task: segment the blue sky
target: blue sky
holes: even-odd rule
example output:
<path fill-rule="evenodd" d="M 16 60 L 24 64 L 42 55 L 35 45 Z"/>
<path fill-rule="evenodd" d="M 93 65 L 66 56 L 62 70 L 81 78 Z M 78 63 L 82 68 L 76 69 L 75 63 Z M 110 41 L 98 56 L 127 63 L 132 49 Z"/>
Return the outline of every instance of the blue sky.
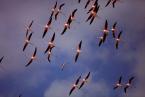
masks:
<path fill-rule="evenodd" d="M 84 22 L 87 17 L 86 12 L 88 11 L 83 9 L 85 4 L 87 0 L 82 0 L 81 4 L 77 4 L 77 0 L 58 0 L 58 4 L 66 3 L 62 11 L 65 15 L 60 15 L 57 21 L 53 21 L 52 26 L 53 29 L 56 33 L 56 41 L 55 39 L 56 48 L 54 48 L 51 58 L 52 62 L 48 64 L 47 57 L 43 53 L 47 46 L 48 42 L 53 34 L 52 30 L 49 31 L 44 39 L 41 38 L 43 33 L 43 27 L 47 22 L 49 18 L 53 4 L 55 4 L 55 0 L 0 0 L 0 57 L 5 56 L 0 69 L 0 97 L 15 97 L 21 94 L 25 97 L 67 97 L 70 89 L 76 78 L 80 75 L 86 75 L 90 70 L 91 74 L 90 80 L 87 85 L 80 90 L 75 92 L 70 96 L 75 97 L 117 97 L 145 97 L 145 75 L 144 71 L 145 65 L 145 43 L 145 26 L 145 15 L 144 11 L 145 7 L 145 0 L 120 0 L 123 2 L 119 2 L 114 9 L 110 6 L 103 8 L 108 0 L 98 0 L 101 7 L 100 11 L 98 12 L 99 18 L 96 18 L 92 25 Z M 104 24 L 106 19 L 107 19 L 109 23 L 110 28 L 114 22 L 118 21 L 117 27 L 119 31 L 122 30 L 123 32 L 118 50 L 116 50 L 114 46 L 114 42 L 110 34 L 106 42 L 99 49 L 98 45 L 99 39 L 97 38 L 101 35 Z M 34 33 L 31 40 L 34 45 L 38 47 L 37 59 L 26 69 L 25 66 L 29 60 L 34 50 L 34 46 L 28 46 L 25 52 L 22 52 L 25 36 L 25 25 L 32 21 L 30 20 L 34 20 L 34 24 L 32 28 Z M 135 76 L 136 78 L 133 84 L 133 87 L 129 89 L 127 95 L 124 94 L 122 89 L 115 91 L 112 89 L 114 84 L 121 74 L 122 75 L 124 84 L 130 76 Z M 62 32 L 64 23 L 67 19 L 70 13 L 77 8 L 78 10 L 76 14 L 76 19 L 71 26 L 71 29 L 69 30 L 62 36 L 59 34 Z M 83 40 L 82 47 L 82 53 L 81 53 L 77 63 L 74 63 L 74 55 L 75 55 L 77 46 L 80 40 Z M 60 66 L 63 62 L 67 64 L 63 72 L 61 71 Z"/>

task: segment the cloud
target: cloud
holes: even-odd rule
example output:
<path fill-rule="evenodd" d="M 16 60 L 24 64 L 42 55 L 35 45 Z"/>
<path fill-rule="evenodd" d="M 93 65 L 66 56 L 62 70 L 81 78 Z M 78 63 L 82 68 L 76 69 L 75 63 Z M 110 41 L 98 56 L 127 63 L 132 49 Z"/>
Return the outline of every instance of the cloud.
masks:
<path fill-rule="evenodd" d="M 109 95 L 109 91 L 108 87 L 104 82 L 100 80 L 99 82 L 89 82 L 85 85 L 84 86 L 82 89 L 75 91 L 72 93 L 71 97 L 89 97 L 87 96 L 96 97 L 96 96 L 103 97 L 107 97 Z M 72 84 L 70 80 L 58 80 L 54 81 L 46 91 L 45 90 L 44 97 L 68 97 L 69 90 L 71 89 L 71 84 Z"/>
<path fill-rule="evenodd" d="M 144 45 L 140 45 L 136 52 L 134 52 L 134 56 L 136 57 L 136 62 L 133 64 L 131 64 L 135 66 L 135 67 L 133 71 L 133 73 L 134 73 L 136 77 L 134 83 L 135 81 L 135 83 L 131 89 L 127 91 L 130 92 L 128 93 L 128 97 L 144 97 L 145 95 L 145 91 L 144 93 L 145 87 L 145 76 L 144 78 L 145 75 L 144 70 L 145 66 L 145 62 L 144 57 L 145 59 L 145 54 L 144 50 L 145 46 Z"/>
<path fill-rule="evenodd" d="M 54 4 L 53 0 L 49 2 L 46 0 L 30 0 L 26 1 L 18 0 L 8 1 L 10 0 L 5 0 L 0 3 L 0 10 L 1 16 L 0 21 L 0 42 L 1 48 L 0 52 L 1 56 L 3 55 L 7 56 L 2 65 L 7 71 L 0 73 L 0 78 L 5 85 L 5 91 L 11 94 L 13 94 L 9 92 L 12 90 L 16 90 L 15 87 L 29 87 L 32 91 L 33 87 L 44 88 L 41 84 L 45 85 L 48 81 L 48 88 L 45 92 L 45 97 L 64 97 L 68 96 L 69 89 L 72 83 L 70 80 L 71 79 L 67 80 L 70 75 L 75 75 L 78 73 L 86 71 L 96 71 L 99 77 L 94 76 L 94 79 L 98 79 L 97 82 L 92 81 L 81 90 L 74 92 L 73 97 L 94 97 L 96 96 L 101 97 L 108 96 L 110 92 L 110 88 L 107 86 L 110 81 L 114 80 L 114 76 L 118 76 L 122 72 L 127 76 L 133 73 L 138 77 L 137 87 L 129 90 L 128 96 L 133 97 L 144 96 L 145 94 L 143 90 L 145 90 L 144 63 L 145 54 L 144 51 L 145 46 L 141 46 L 144 44 L 144 22 L 143 20 L 145 16 L 144 11 L 145 7 L 144 4 L 144 0 L 128 0 L 118 4 L 114 10 L 111 6 L 103 8 L 107 0 L 100 0 L 99 3 L 103 6 L 99 12 L 100 19 L 96 18 L 94 23 L 90 26 L 86 23 L 82 22 L 86 19 L 86 14 L 84 9 L 77 6 L 84 6 L 84 0 L 82 0 L 83 4 L 76 4 L 76 0 L 71 1 L 69 0 L 59 0 L 59 3 L 66 1 L 66 5 L 63 11 L 67 13 L 66 16 L 60 15 L 58 21 L 53 23 L 54 30 L 56 31 L 56 47 L 54 51 L 52 59 L 53 61 L 51 66 L 47 61 L 47 58 L 44 56 L 42 60 L 43 51 L 46 47 L 52 35 L 53 31 L 48 32 L 46 37 L 43 41 L 41 38 L 43 30 L 43 26 L 47 21 L 49 16 L 51 5 Z M 119 51 L 115 51 L 113 42 L 109 42 L 105 43 L 102 47 L 98 48 L 98 40 L 97 38 L 100 34 L 106 18 L 108 19 L 110 26 L 113 22 L 118 21 L 118 26 L 119 30 L 123 30 L 123 35 Z M 39 51 L 38 58 L 28 69 L 25 69 L 25 65 L 29 59 L 33 51 L 33 47 L 31 46 L 28 47 L 26 52 L 22 54 L 22 49 L 24 37 L 24 31 L 25 33 L 24 25 L 33 19 L 35 20 L 33 27 L 35 33 L 32 38 L 32 42 L 39 47 Z M 71 29 L 69 30 L 62 37 L 60 34 L 63 28 L 63 24 L 66 20 L 69 14 L 74 8 L 78 8 L 77 17 L 77 22 L 81 22 L 80 24 L 75 22 L 72 25 Z M 83 40 L 82 51 L 77 64 L 72 63 L 73 57 L 76 52 L 76 47 L 80 40 Z M 55 65 L 61 63 L 65 61 L 71 61 L 67 64 L 71 63 L 66 69 L 67 72 L 60 73 L 52 67 L 58 67 Z M 8 82 L 14 82 L 16 85 L 10 85 L 12 84 Z M 50 81 L 54 80 L 54 76 L 57 80 L 53 82 Z M 36 96 L 39 90 L 35 90 Z M 64 80 L 60 80 L 63 78 L 57 76 L 63 76 Z M 101 78 L 106 79 L 105 81 L 100 80 Z M 49 75 L 50 71 L 53 75 Z M 10 88 L 9 86 L 14 86 Z M 11 76 L 11 78 L 8 77 Z"/>

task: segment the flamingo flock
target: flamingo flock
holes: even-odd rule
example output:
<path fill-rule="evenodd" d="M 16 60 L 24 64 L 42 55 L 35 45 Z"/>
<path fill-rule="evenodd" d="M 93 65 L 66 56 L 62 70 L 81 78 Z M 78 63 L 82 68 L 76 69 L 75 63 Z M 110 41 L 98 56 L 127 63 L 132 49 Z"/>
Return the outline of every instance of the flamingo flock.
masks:
<path fill-rule="evenodd" d="M 117 49 L 119 49 L 119 45 L 121 42 L 121 38 L 123 31 L 118 31 L 117 25 L 118 27 L 118 22 L 114 22 L 114 23 L 111 28 L 109 28 L 109 24 L 107 19 L 106 19 L 102 30 L 101 31 L 102 36 L 99 37 L 99 42 L 98 47 L 101 47 L 107 40 L 109 34 L 111 34 L 114 41 L 114 47 Z M 33 60 L 34 62 L 37 58 L 37 55 L 39 46 L 35 46 L 31 41 L 31 39 L 34 33 L 32 27 L 35 22 L 36 21 L 32 20 L 29 25 L 26 26 L 26 31 L 23 49 L 21 50 L 24 52 L 26 52 L 28 46 L 34 46 L 34 51 L 30 57 L 30 59 L 26 63 L 25 67 L 29 68 L 28 67 L 33 64 Z M 49 31 L 52 30 L 53 21 L 57 21 L 60 14 L 62 14 L 65 7 L 66 3 L 61 3 L 59 6 L 58 1 L 56 1 L 53 7 L 52 7 L 50 16 L 46 22 L 46 24 L 44 27 L 42 35 L 42 39 L 44 39 Z M 84 23 L 90 22 L 89 23 L 89 25 L 92 25 L 95 20 L 98 16 L 98 12 L 100 11 L 101 5 L 99 5 L 98 0 L 87 0 L 87 1 L 84 6 L 84 9 L 88 9 L 86 13 L 87 17 L 88 16 Z M 69 93 L 68 93 L 70 97 L 74 91 L 77 90 L 82 89 L 88 82 L 90 78 L 91 74 L 91 72 L 88 72 L 86 76 L 84 76 L 83 80 L 81 74 L 76 80 L 72 86 Z M 76 18 L 77 20 L 76 14 L 79 9 L 75 8 L 69 15 L 65 23 L 64 24 L 62 23 L 64 26 L 60 35 L 64 36 L 65 32 L 66 34 L 69 29 L 73 29 L 71 27 L 72 22 L 75 22 Z M 49 63 L 51 63 L 51 59 L 52 53 L 53 48 L 55 48 L 57 44 L 55 44 L 56 33 L 54 32 L 51 38 L 48 42 L 47 48 L 44 50 L 44 54 L 47 54 L 47 59 Z M 125 94 L 126 92 L 127 94 L 128 89 L 132 86 L 133 80 L 136 78 L 134 77 L 129 78 L 128 82 L 124 84 L 122 84 L 122 76 L 120 76 L 120 77 L 116 84 L 115 84 L 113 89 L 115 90 L 119 88 L 123 88 Z M 78 43 L 74 59 L 75 64 L 77 61 L 78 63 L 79 57 L 81 57 L 82 50 L 83 40 L 80 40 Z M 120 0 L 108 0 L 104 8 L 105 8 L 112 4 L 112 8 L 116 8 L 119 1 L 122 1 Z M 3 55 L 0 59 L 0 63 L 1 65 L 5 58 Z M 61 67 L 61 71 L 64 71 L 65 67 L 66 64 L 62 64 Z M 84 0 L 78 0 L 77 3 L 79 4 Z M 19 95 L 19 97 L 23 96 L 21 95 Z"/>

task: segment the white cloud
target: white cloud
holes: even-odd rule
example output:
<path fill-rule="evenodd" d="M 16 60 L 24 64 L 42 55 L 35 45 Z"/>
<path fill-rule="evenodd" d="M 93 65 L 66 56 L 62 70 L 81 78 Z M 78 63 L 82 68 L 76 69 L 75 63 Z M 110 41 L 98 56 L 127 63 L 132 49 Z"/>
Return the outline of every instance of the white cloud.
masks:
<path fill-rule="evenodd" d="M 72 97 L 87 97 L 89 96 L 94 97 L 96 96 L 103 97 L 107 96 L 106 97 L 109 95 L 109 90 L 107 85 L 102 81 L 98 82 L 88 82 L 88 84 L 84 85 L 84 87 L 82 89 L 74 91 L 71 96 Z M 45 97 L 68 97 L 69 91 L 71 87 L 71 83 L 70 85 L 71 82 L 68 80 L 63 81 L 61 80 L 56 80 L 58 81 L 54 81 L 49 88 L 45 91 L 44 96 Z"/>
<path fill-rule="evenodd" d="M 145 87 L 145 72 L 144 74 L 145 70 L 145 62 L 144 57 L 145 59 L 145 54 L 144 50 L 145 46 L 141 45 L 143 46 L 139 46 L 141 47 L 139 48 L 138 49 L 135 53 L 136 58 L 137 62 L 135 64 L 134 72 L 136 75 L 136 77 L 135 82 L 136 82 L 135 86 L 131 87 L 133 88 L 129 90 L 131 90 L 128 95 L 128 97 L 145 97 L 145 91 L 144 93 Z"/>

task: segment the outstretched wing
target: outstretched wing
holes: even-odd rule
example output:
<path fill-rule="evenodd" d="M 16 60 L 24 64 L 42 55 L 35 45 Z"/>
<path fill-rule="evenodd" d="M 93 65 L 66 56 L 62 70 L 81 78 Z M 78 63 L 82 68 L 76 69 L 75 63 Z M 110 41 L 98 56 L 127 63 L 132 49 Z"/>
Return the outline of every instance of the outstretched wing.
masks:
<path fill-rule="evenodd" d="M 75 57 L 75 62 L 77 62 L 79 55 L 79 53 L 77 53 Z"/>
<path fill-rule="evenodd" d="M 79 76 L 75 83 L 77 85 L 79 82 L 81 78 L 81 76 Z"/>
<path fill-rule="evenodd" d="M 103 43 L 106 41 L 107 35 L 105 32 L 103 35 Z"/>
<path fill-rule="evenodd" d="M 51 42 L 53 42 L 55 38 L 55 31 L 51 39 Z"/>
<path fill-rule="evenodd" d="M 103 42 L 103 39 L 100 39 L 99 44 L 99 48 Z"/>
<path fill-rule="evenodd" d="M 72 13 L 72 18 L 74 16 L 77 10 L 76 8 Z"/>
<path fill-rule="evenodd" d="M 81 89 L 85 83 L 84 81 L 83 81 L 80 86 L 79 89 Z"/>
<path fill-rule="evenodd" d="M 82 43 L 82 39 L 79 44 L 78 48 L 81 49 Z"/>
<path fill-rule="evenodd" d="M 30 29 L 34 21 L 32 20 L 29 26 Z"/>
<path fill-rule="evenodd" d="M 105 6 L 106 7 L 110 4 L 112 0 L 109 0 Z"/>
<path fill-rule="evenodd" d="M 67 28 L 68 27 L 65 27 L 62 32 L 61 35 L 62 35 L 66 32 Z"/>
<path fill-rule="evenodd" d="M 131 77 L 129 80 L 130 85 L 135 77 Z"/>
<path fill-rule="evenodd" d="M 28 44 L 28 42 L 25 42 L 23 49 L 24 52 Z"/>
<path fill-rule="evenodd" d="M 118 88 L 118 86 L 116 86 L 113 88 L 114 90 Z"/>
<path fill-rule="evenodd" d="M 93 16 L 94 15 L 90 14 L 86 21 L 87 22 L 93 17 Z"/>
<path fill-rule="evenodd" d="M 0 58 L 0 64 L 4 58 L 4 56 Z"/>
<path fill-rule="evenodd" d="M 118 36 L 118 38 L 119 40 L 122 34 L 122 31 L 121 30 Z"/>
<path fill-rule="evenodd" d="M 55 19 L 56 21 L 59 13 L 58 11 L 55 15 Z"/>
<path fill-rule="evenodd" d="M 59 10 L 63 9 L 61 8 L 66 4 L 64 3 L 59 6 Z"/>
<path fill-rule="evenodd" d="M 114 30 L 115 29 L 117 24 L 117 23 L 116 21 L 113 25 Z"/>
<path fill-rule="evenodd" d="M 112 4 L 113 8 L 115 8 L 115 4 L 117 0 L 114 0 Z"/>
<path fill-rule="evenodd" d="M 31 33 L 30 33 L 29 37 L 28 35 L 28 40 L 30 40 L 32 36 L 33 32 Z"/>
<path fill-rule="evenodd" d="M 50 61 L 51 54 L 48 54 L 48 61 L 51 62 L 51 59 Z"/>
<path fill-rule="evenodd" d="M 42 38 L 44 38 L 48 30 L 48 28 L 45 28 L 43 34 Z"/>
<path fill-rule="evenodd" d="M 124 89 L 125 94 L 126 93 L 128 88 L 127 85 Z"/>
<path fill-rule="evenodd" d="M 114 39 L 116 37 L 115 32 L 116 31 L 112 31 L 112 35 Z"/>
<path fill-rule="evenodd" d="M 82 2 L 80 1 L 82 0 L 78 0 L 78 3 Z"/>
<path fill-rule="evenodd" d="M 89 77 L 90 75 L 90 71 L 85 78 L 86 81 Z"/>
<path fill-rule="evenodd" d="M 69 93 L 69 97 L 71 95 L 75 88 L 76 87 L 72 87 Z"/>
<path fill-rule="evenodd" d="M 119 84 L 120 84 L 122 80 L 122 76 L 120 76 L 119 80 Z"/>
<path fill-rule="evenodd" d="M 90 26 L 92 24 L 95 18 L 94 16 L 93 16 L 90 22 Z"/>
<path fill-rule="evenodd" d="M 115 45 L 116 49 L 118 49 L 119 42 L 117 40 Z"/>
<path fill-rule="evenodd" d="M 108 29 L 108 21 L 106 19 L 104 28 L 105 30 Z"/>
<path fill-rule="evenodd" d="M 94 4 L 94 6 L 98 6 L 98 0 L 96 0 Z"/>
<path fill-rule="evenodd" d="M 57 0 L 53 8 L 55 9 L 57 6 Z"/>
<path fill-rule="evenodd" d="M 32 59 L 24 66 L 27 67 L 33 62 L 33 59 Z"/>
<path fill-rule="evenodd" d="M 33 56 L 35 57 L 37 52 L 37 48 L 35 46 L 35 52 L 34 50 Z"/>
<path fill-rule="evenodd" d="M 90 2 L 90 0 L 88 0 L 85 6 L 85 10 L 87 8 Z"/>
<path fill-rule="evenodd" d="M 50 26 L 52 22 L 52 18 L 49 18 L 49 20 L 47 24 L 49 26 Z"/>

